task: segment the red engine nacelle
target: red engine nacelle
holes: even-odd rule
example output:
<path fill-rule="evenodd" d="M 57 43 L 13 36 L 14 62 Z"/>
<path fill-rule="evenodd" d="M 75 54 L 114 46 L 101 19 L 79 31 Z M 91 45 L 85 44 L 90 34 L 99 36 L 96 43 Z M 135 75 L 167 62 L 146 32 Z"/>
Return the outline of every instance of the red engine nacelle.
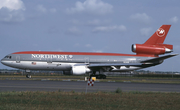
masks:
<path fill-rule="evenodd" d="M 138 54 L 142 54 L 155 55 L 159 55 L 172 52 L 173 46 L 174 45 L 165 44 L 161 44 L 151 45 L 137 44 L 133 44 L 132 47 L 132 51 Z"/>

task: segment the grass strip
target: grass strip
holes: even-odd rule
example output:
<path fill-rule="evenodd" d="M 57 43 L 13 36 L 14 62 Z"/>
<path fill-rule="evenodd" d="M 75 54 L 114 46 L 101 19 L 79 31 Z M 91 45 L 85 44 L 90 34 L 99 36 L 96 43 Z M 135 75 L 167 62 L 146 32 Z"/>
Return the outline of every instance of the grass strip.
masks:
<path fill-rule="evenodd" d="M 69 110 L 84 110 L 82 109 L 90 110 L 94 109 L 101 110 L 105 110 L 103 109 L 110 110 L 120 110 L 118 109 L 125 110 L 157 110 L 161 109 L 166 110 L 179 110 L 180 108 L 180 93 L 171 93 L 149 92 L 142 92 L 138 91 L 124 92 L 119 88 L 113 92 L 101 92 L 101 91 L 94 93 L 89 93 L 85 94 L 84 92 L 80 93 L 74 92 L 75 91 L 67 92 L 61 91 L 61 90 L 53 92 L 38 92 L 40 91 L 33 92 L 29 91 L 23 92 L 0 92 L 0 110 L 5 110 L 9 109 L 18 110 L 23 110 L 25 109 L 30 110 L 34 109 L 43 110 L 54 110 L 58 109 Z"/>
<path fill-rule="evenodd" d="M 112 77 L 107 77 L 107 79 L 97 79 L 97 81 L 106 82 L 126 82 L 143 83 L 161 83 L 176 84 L 180 84 L 180 79 L 178 78 L 160 78 L 144 77 L 120 77 L 116 76 L 118 77 L 114 77 L 110 76 Z M 62 76 L 32 76 L 32 78 L 26 78 L 25 76 L 15 75 L 14 76 L 10 75 L 0 75 L 0 80 L 43 80 L 60 81 L 68 81 L 66 80 L 73 81 L 84 81 L 84 77 L 86 76 L 64 76 L 66 75 Z M 88 77 L 87 75 L 86 77 Z"/>

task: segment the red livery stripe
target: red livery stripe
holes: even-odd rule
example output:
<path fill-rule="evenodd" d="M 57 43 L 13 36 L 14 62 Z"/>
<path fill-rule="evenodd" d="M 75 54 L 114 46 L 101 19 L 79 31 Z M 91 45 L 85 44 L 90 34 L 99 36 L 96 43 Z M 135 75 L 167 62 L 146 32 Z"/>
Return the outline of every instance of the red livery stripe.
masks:
<path fill-rule="evenodd" d="M 91 55 L 106 56 L 139 56 L 144 57 L 142 56 L 146 57 L 148 56 L 149 57 L 153 57 L 150 55 L 136 55 L 126 54 L 112 53 L 98 53 L 84 52 L 56 52 L 42 51 L 25 51 L 21 52 L 16 52 L 11 54 L 52 54 L 56 55 L 54 54 L 63 55 Z"/>

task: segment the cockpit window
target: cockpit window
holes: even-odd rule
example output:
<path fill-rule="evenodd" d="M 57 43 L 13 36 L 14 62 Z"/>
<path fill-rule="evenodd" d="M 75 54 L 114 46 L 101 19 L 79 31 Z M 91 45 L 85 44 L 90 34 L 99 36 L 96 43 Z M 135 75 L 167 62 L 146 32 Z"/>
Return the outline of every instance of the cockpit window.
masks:
<path fill-rule="evenodd" d="M 3 58 L 10 59 L 11 59 L 11 56 L 6 56 Z"/>

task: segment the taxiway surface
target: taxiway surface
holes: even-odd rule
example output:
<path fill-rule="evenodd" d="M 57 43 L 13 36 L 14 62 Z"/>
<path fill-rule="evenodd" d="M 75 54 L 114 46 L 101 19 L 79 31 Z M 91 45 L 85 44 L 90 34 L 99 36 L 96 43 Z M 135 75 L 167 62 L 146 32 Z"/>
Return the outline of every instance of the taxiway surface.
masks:
<path fill-rule="evenodd" d="M 0 91 L 56 91 L 60 90 L 61 91 L 70 91 L 81 92 L 85 92 L 86 90 L 87 82 L 81 81 L 42 81 L 24 80 L 0 80 Z M 114 91 L 118 88 L 119 88 L 123 91 L 144 91 L 163 92 L 180 92 L 180 84 L 162 84 L 144 83 L 131 83 L 113 82 L 95 82 L 94 86 L 92 87 L 89 86 L 88 88 L 88 92 L 105 91 Z"/>

